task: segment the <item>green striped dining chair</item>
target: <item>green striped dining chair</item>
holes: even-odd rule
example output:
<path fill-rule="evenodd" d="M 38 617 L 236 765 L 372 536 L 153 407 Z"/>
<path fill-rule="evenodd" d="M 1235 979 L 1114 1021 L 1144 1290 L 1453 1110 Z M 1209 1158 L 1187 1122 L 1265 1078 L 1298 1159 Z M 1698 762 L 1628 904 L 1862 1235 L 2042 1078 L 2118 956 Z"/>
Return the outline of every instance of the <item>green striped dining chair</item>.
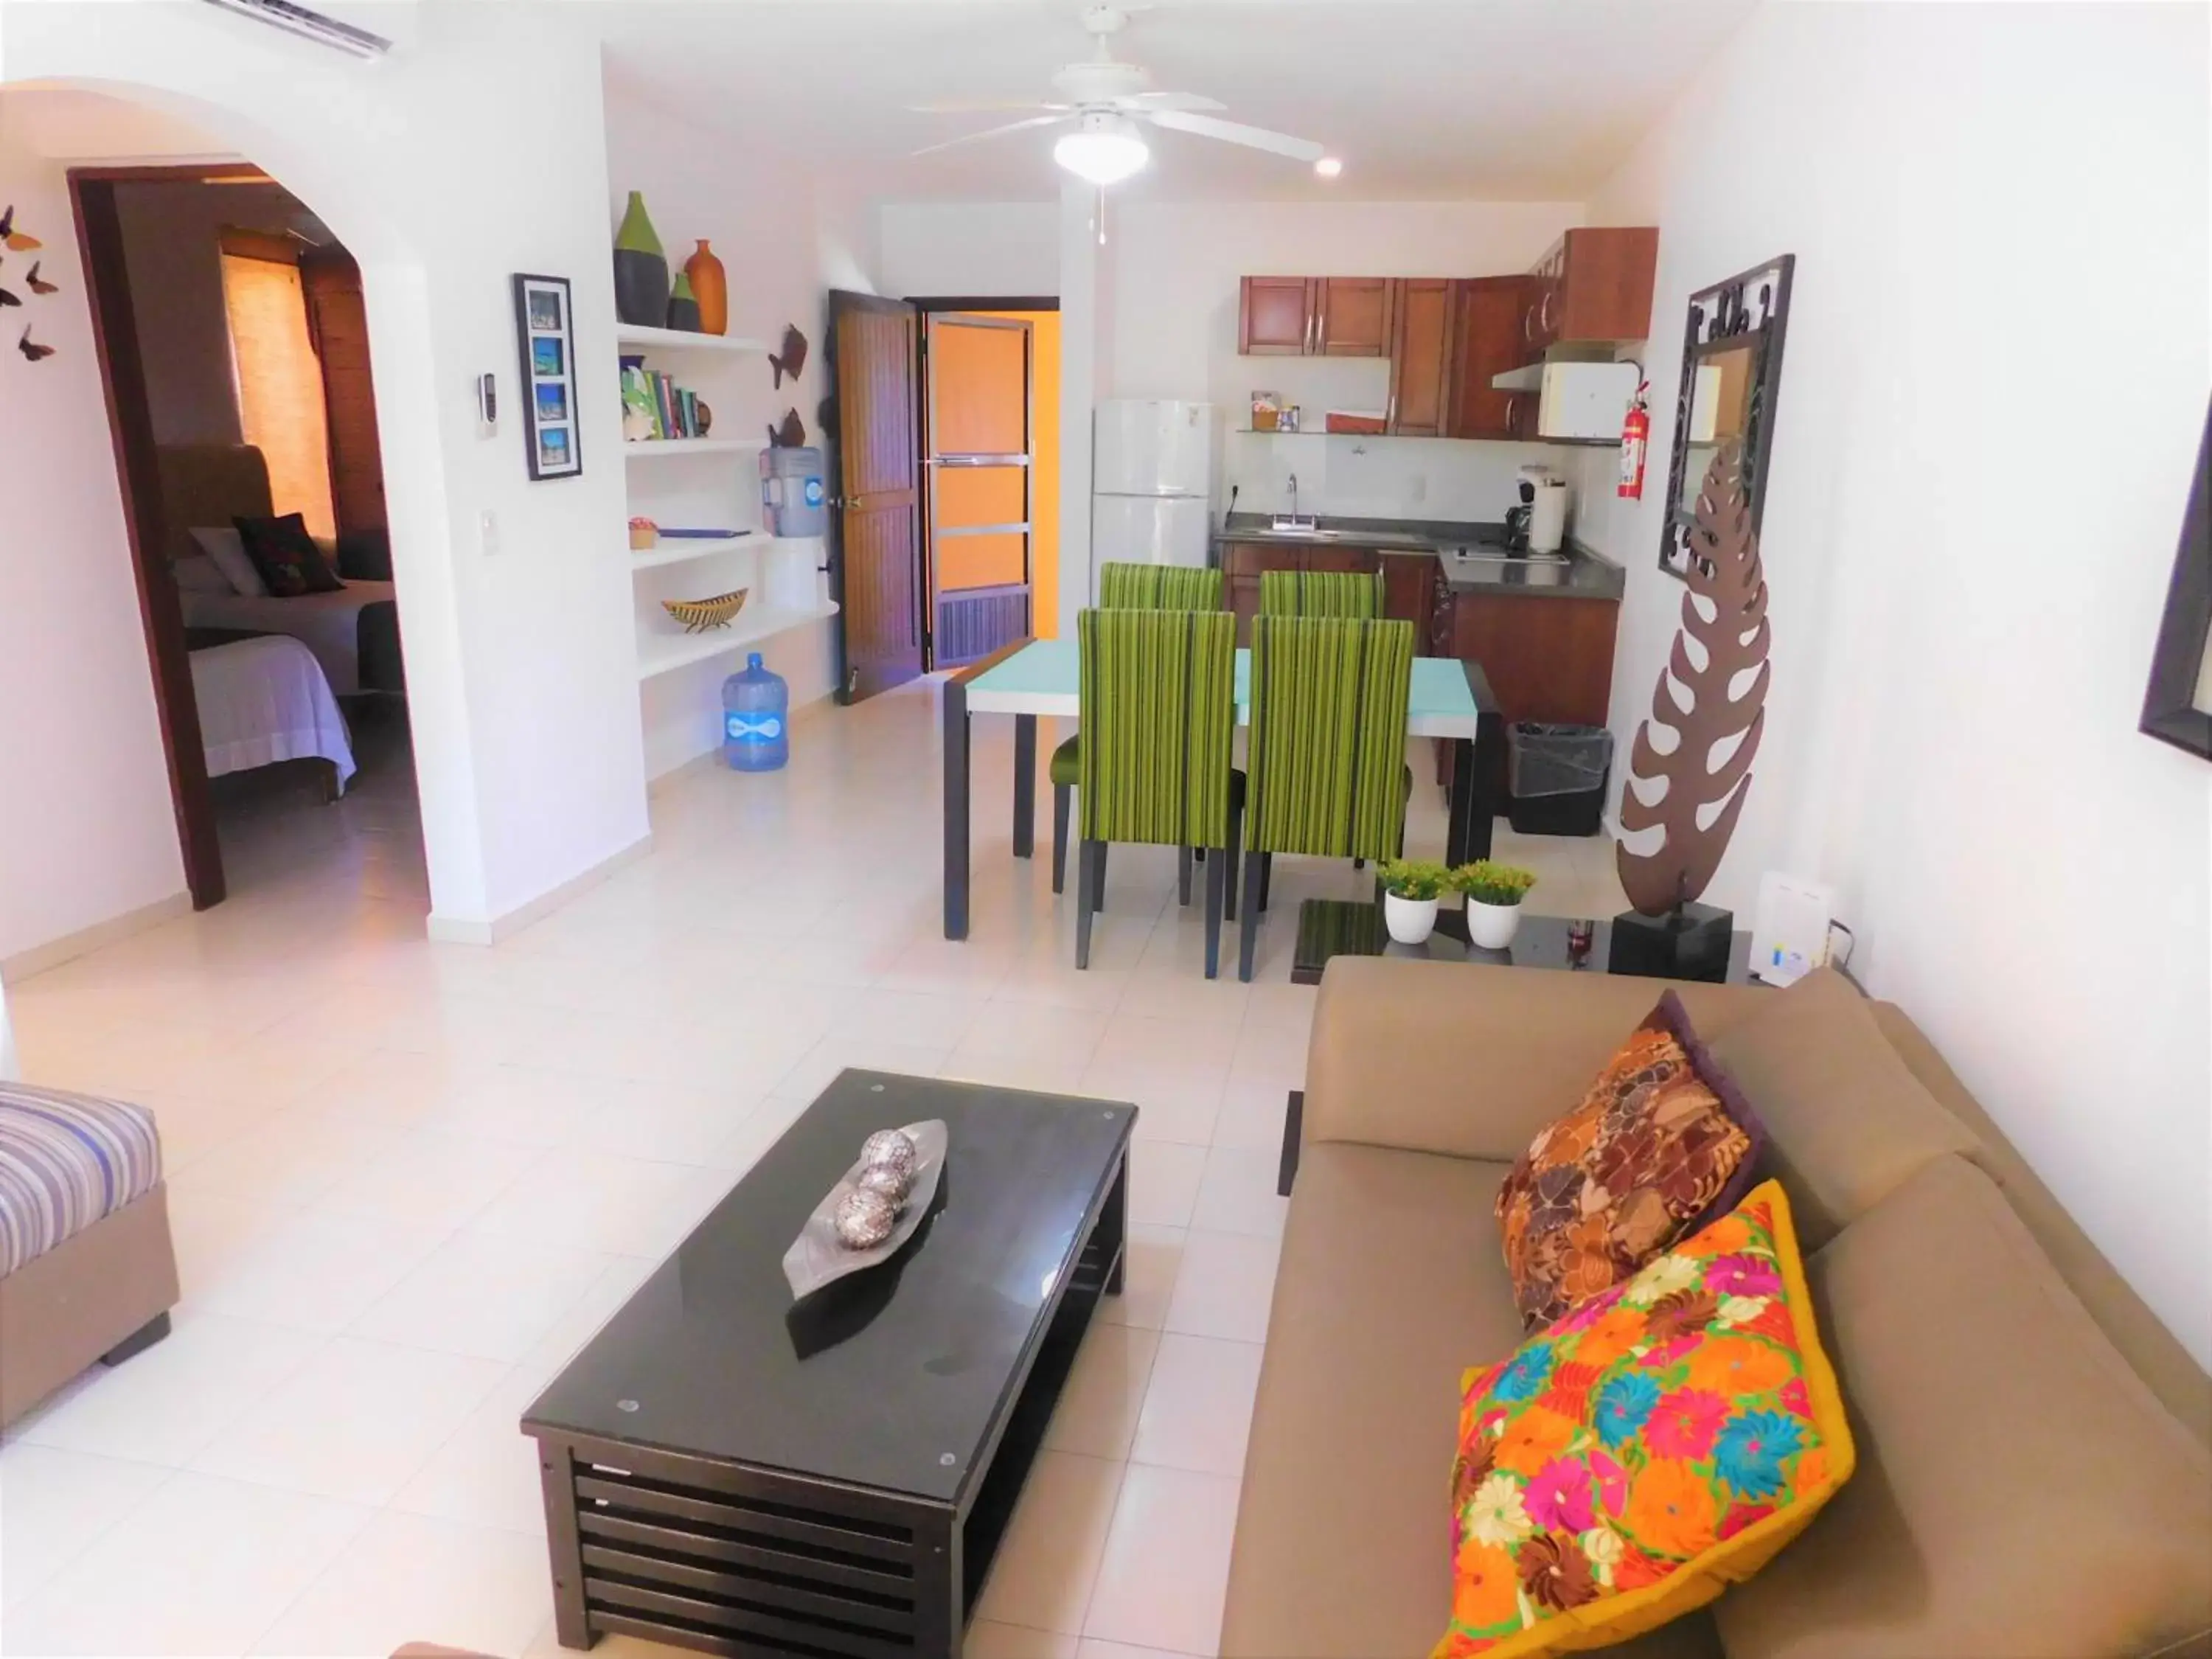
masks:
<path fill-rule="evenodd" d="M 1223 610 L 1224 576 L 1218 568 L 1109 562 L 1100 566 L 1100 609 L 1112 611 L 1139 609 L 1173 611 L 1214 611 Z M 1049 760 L 1048 775 L 1054 794 L 1053 892 L 1060 895 L 1064 888 L 1072 799 L 1080 769 L 1080 732 L 1058 744 Z M 1186 860 L 1181 898 L 1188 902 L 1188 874 Z M 1234 898 L 1231 895 L 1230 915 L 1234 916 Z"/>
<path fill-rule="evenodd" d="M 1093 912 L 1103 906 L 1106 848 L 1110 842 L 1159 844 L 1211 849 L 1206 893 L 1206 975 L 1218 974 L 1220 929 L 1233 872 L 1242 799 L 1231 760 L 1235 721 L 1235 617 L 1226 611 L 1085 610 L 1079 614 L 1080 752 L 1080 860 L 1077 878 L 1077 967 L 1088 966 Z"/>
<path fill-rule="evenodd" d="M 1251 639 L 1245 870 L 1239 957 L 1239 979 L 1252 979 L 1260 916 L 1274 853 L 1378 860 L 1396 857 L 1401 850 L 1410 776 L 1405 757 L 1414 629 L 1411 622 L 1262 615 L 1254 619 Z"/>
<path fill-rule="evenodd" d="M 1261 615 L 1374 619 L 1383 615 L 1385 592 L 1382 573 L 1275 570 L 1261 574 L 1259 609 Z"/>

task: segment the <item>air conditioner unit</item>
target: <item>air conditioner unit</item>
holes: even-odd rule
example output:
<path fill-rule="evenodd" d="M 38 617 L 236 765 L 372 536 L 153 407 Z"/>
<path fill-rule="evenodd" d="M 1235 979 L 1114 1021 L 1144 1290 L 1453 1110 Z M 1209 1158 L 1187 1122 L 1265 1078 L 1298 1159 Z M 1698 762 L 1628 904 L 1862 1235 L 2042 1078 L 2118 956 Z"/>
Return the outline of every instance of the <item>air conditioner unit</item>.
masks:
<path fill-rule="evenodd" d="M 392 50 L 392 40 L 287 0 L 207 0 L 207 3 L 356 58 L 374 61 Z"/>

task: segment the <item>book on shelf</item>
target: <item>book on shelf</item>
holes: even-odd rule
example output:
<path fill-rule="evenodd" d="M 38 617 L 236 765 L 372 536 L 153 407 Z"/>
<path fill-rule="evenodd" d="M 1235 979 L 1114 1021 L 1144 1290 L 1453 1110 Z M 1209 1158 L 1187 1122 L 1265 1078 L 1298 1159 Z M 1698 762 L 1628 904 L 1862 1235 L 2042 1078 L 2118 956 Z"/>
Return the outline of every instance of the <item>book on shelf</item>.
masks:
<path fill-rule="evenodd" d="M 625 436 L 635 441 L 641 437 L 659 441 L 701 437 L 697 394 L 678 386 L 668 374 L 637 367 L 624 368 L 622 380 Z"/>

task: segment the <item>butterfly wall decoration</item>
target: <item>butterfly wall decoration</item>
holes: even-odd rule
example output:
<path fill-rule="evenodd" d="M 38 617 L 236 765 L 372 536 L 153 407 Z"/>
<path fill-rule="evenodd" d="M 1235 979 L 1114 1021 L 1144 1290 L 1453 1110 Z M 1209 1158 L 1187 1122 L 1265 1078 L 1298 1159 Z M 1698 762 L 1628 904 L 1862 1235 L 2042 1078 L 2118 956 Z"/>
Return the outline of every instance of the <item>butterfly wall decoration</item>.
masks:
<path fill-rule="evenodd" d="M 11 203 L 0 209 L 0 249 L 9 252 L 28 252 L 40 249 L 44 244 L 37 238 L 16 228 L 16 206 Z M 19 281 L 33 298 L 45 298 L 60 292 L 59 285 L 42 276 L 43 260 L 33 260 L 26 274 Z M 35 363 L 55 355 L 56 348 L 33 341 L 28 323 L 18 340 L 18 349 L 27 361 Z M 9 284 L 17 280 L 10 275 L 0 274 L 0 311 L 25 308 L 26 301 L 18 288 Z"/>

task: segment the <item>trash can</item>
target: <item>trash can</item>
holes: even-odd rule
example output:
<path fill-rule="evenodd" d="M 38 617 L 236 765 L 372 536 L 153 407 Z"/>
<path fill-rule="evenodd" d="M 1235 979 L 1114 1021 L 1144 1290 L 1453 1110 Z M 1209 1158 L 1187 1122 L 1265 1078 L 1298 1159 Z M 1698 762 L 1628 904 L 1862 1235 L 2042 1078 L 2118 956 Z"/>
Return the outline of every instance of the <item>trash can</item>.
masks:
<path fill-rule="evenodd" d="M 1516 833 L 1588 837 L 1600 832 L 1613 743 L 1612 732 L 1601 726 L 1525 721 L 1513 723 L 1509 729 L 1509 822 Z"/>

